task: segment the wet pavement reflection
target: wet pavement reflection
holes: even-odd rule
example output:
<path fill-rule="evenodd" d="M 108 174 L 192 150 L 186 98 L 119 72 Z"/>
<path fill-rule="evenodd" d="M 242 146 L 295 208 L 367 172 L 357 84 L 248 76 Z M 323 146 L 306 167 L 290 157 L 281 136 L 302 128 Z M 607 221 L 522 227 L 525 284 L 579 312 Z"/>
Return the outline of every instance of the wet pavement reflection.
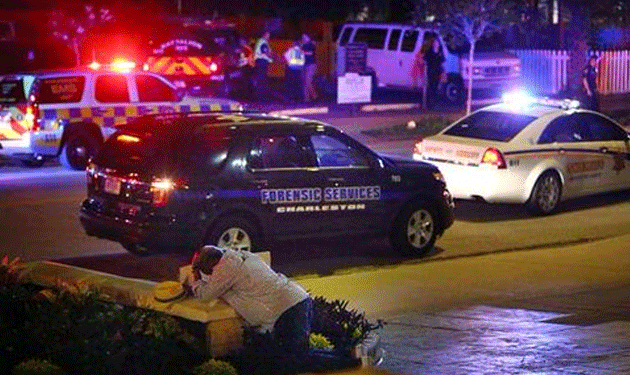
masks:
<path fill-rule="evenodd" d="M 585 326 L 580 319 L 573 320 L 569 314 L 487 306 L 476 306 L 463 309 L 457 309 L 434 313 L 410 313 L 385 319 L 388 323 L 379 333 L 383 349 L 387 350 L 381 368 L 397 374 L 454 374 L 630 374 L 630 320 L 605 321 Z"/>

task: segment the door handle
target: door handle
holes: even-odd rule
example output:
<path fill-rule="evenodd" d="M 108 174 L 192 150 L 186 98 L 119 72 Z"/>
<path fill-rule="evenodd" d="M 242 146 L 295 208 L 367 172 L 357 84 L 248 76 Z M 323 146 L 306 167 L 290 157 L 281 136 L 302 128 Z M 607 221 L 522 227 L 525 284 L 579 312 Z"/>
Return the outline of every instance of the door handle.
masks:
<path fill-rule="evenodd" d="M 268 180 L 264 179 L 259 179 L 261 180 L 253 180 L 252 183 L 257 185 L 260 186 L 267 186 L 268 184 Z"/>
<path fill-rule="evenodd" d="M 606 147 L 600 147 L 599 151 L 603 153 L 606 153 L 610 150 Z"/>
<path fill-rule="evenodd" d="M 332 182 L 344 182 L 345 180 L 344 178 L 340 177 L 332 177 L 327 179 L 329 180 L 327 181 Z"/>

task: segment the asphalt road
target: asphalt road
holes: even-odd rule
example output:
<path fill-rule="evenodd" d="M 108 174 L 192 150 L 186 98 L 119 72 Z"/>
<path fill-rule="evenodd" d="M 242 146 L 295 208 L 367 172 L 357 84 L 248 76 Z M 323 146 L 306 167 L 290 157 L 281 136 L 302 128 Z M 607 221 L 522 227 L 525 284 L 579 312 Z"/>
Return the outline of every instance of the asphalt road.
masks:
<path fill-rule="evenodd" d="M 564 244 L 573 244 L 626 235 L 630 226 L 630 193 L 620 192 L 565 202 L 558 214 L 545 217 L 531 217 L 518 205 L 495 205 L 465 201 L 456 201 L 456 222 L 437 243 L 435 250 L 423 258 L 404 258 L 393 252 L 386 240 L 349 238 L 315 241 L 291 241 L 274 244 L 271 250 L 274 268 L 289 275 L 326 274 L 404 263 L 466 257 L 487 253 L 530 250 Z M 69 262 L 127 276 L 161 280 L 173 278 L 179 266 L 188 261 L 188 255 L 164 254 L 141 258 L 128 254 L 116 243 L 85 236 L 78 220 L 78 208 L 85 195 L 85 178 L 83 172 L 69 171 L 57 166 L 48 166 L 41 169 L 6 168 L 0 169 L 0 254 L 19 256 L 24 260 L 45 259 L 64 259 Z"/>

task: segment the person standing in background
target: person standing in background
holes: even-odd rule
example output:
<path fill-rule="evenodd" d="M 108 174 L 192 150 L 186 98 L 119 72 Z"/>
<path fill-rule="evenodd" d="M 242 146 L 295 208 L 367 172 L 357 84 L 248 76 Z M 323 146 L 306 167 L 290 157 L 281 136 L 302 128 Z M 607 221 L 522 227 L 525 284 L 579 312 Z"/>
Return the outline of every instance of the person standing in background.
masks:
<path fill-rule="evenodd" d="M 292 102 L 297 102 L 301 101 L 302 92 L 302 78 L 305 62 L 305 55 L 300 45 L 300 39 L 295 37 L 293 44 L 284 54 L 284 56 L 287 66 L 285 73 L 285 88 L 287 99 Z"/>
<path fill-rule="evenodd" d="M 427 100 L 427 108 L 433 108 L 437 102 L 439 97 L 439 88 L 440 78 L 444 71 L 442 65 L 445 59 L 440 43 L 437 38 L 432 41 L 431 48 L 425 53 L 424 58 L 426 66 Z"/>
<path fill-rule="evenodd" d="M 253 81 L 254 85 L 255 95 L 258 100 L 270 100 L 270 95 L 269 82 L 267 74 L 269 63 L 273 62 L 272 52 L 269 46 L 270 32 L 268 31 L 264 31 L 260 38 L 256 42 L 254 50 L 254 77 Z"/>
<path fill-rule="evenodd" d="M 302 74 L 302 78 L 304 95 L 304 102 L 310 102 L 316 100 L 318 96 L 314 83 L 314 78 L 317 70 L 316 57 L 316 48 L 315 44 L 307 33 L 302 33 L 302 48 L 305 58 L 305 62 Z"/>
<path fill-rule="evenodd" d="M 596 79 L 597 77 L 597 67 L 599 59 L 595 55 L 591 55 L 586 66 L 583 70 L 582 79 L 582 84 L 586 97 L 585 104 L 585 108 L 595 111 L 599 111 L 599 97 Z"/>

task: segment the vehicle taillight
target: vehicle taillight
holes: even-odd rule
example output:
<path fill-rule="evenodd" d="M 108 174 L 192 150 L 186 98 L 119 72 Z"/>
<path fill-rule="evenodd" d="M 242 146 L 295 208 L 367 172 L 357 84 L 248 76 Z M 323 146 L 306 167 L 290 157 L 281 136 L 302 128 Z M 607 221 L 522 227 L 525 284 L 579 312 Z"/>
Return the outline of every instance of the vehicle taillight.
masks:
<path fill-rule="evenodd" d="M 18 108 L 24 115 L 23 121 L 20 121 L 22 126 L 26 129 L 34 131 L 40 130 L 39 123 L 37 117 L 37 108 L 33 105 L 19 105 Z"/>
<path fill-rule="evenodd" d="M 167 204 L 168 201 L 174 190 L 180 188 L 187 188 L 187 179 L 179 179 L 173 180 L 165 178 L 154 178 L 150 186 L 150 190 L 152 195 L 152 205 L 156 207 L 161 207 Z"/>
<path fill-rule="evenodd" d="M 96 183 L 97 178 L 96 169 L 96 165 L 93 163 L 89 163 L 86 169 L 86 181 L 88 189 L 88 191 L 93 188 L 96 190 L 99 187 Z"/>
<path fill-rule="evenodd" d="M 494 148 L 488 148 L 484 153 L 481 162 L 485 164 L 495 165 L 499 169 L 505 169 L 506 165 L 505 160 L 502 154 L 498 149 Z"/>

